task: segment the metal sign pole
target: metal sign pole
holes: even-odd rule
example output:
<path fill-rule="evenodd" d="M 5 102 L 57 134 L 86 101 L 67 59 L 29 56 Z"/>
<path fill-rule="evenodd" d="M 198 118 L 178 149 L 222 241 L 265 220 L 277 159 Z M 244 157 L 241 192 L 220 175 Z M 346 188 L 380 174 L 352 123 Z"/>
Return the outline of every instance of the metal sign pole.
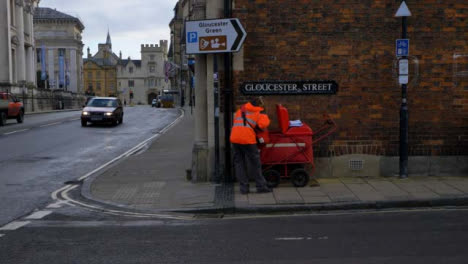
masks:
<path fill-rule="evenodd" d="M 407 93 L 407 84 L 401 84 L 402 101 L 400 111 L 400 145 L 399 174 L 400 178 L 408 178 L 408 116 Z M 407 17 L 403 15 L 402 20 L 402 38 L 405 39 L 407 38 L 407 22 L 406 24 Z M 403 59 L 407 59 L 407 56 L 403 56 Z"/>

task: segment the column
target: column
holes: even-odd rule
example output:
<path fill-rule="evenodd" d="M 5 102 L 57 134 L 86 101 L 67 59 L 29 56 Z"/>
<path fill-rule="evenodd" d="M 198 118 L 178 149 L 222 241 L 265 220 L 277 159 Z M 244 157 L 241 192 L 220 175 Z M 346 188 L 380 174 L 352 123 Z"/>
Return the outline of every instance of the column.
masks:
<path fill-rule="evenodd" d="M 207 54 L 206 69 L 206 88 L 207 86 L 206 95 L 207 101 L 206 103 L 207 127 L 208 149 L 207 172 L 210 178 L 214 179 L 215 169 L 214 171 L 215 159 L 215 134 L 214 111 L 214 58 L 215 55 L 211 54 Z"/>
<path fill-rule="evenodd" d="M 18 82 L 25 81 L 26 81 L 26 64 L 25 66 L 26 58 L 25 52 L 24 29 L 24 16 L 23 12 L 24 12 L 23 6 L 24 4 L 22 0 L 18 1 L 15 1 L 16 5 L 16 23 L 17 35 L 19 42 L 16 52 L 17 52 L 17 78 Z"/>
<path fill-rule="evenodd" d="M 206 59 L 206 55 L 196 55 L 195 74 L 196 74 L 195 93 L 195 108 L 194 113 L 195 127 L 194 146 L 192 152 L 192 173 L 191 171 L 192 181 L 208 181 L 208 175 L 207 163 L 208 155 L 208 147 L 207 140 L 208 142 L 207 123 L 207 82 Z"/>
<path fill-rule="evenodd" d="M 206 143 L 208 138 L 207 131 L 207 80 L 206 55 L 196 55 L 195 73 L 196 77 L 195 92 L 195 121 L 195 142 L 202 142 Z"/>
<path fill-rule="evenodd" d="M 47 50 L 47 59 L 46 63 L 48 75 L 49 77 L 49 85 L 48 87 L 56 89 L 55 88 L 57 87 L 53 85 L 55 84 L 56 86 L 55 77 L 55 66 L 54 49 L 51 48 Z"/>
<path fill-rule="evenodd" d="M 70 51 L 69 49 L 70 58 L 69 62 L 70 80 L 70 85 L 69 90 L 72 92 L 77 93 L 78 91 L 78 84 L 77 61 L 76 49 L 71 49 Z"/>
<path fill-rule="evenodd" d="M 33 11 L 32 6 L 28 6 L 25 10 L 26 11 L 24 14 L 26 17 L 25 22 L 26 24 L 24 25 L 26 34 L 29 34 L 30 45 L 26 49 L 26 78 L 27 82 L 36 84 L 35 83 L 35 74 L 36 76 L 35 68 L 36 60 L 34 48 L 34 41 L 32 17 L 33 17 Z"/>
<path fill-rule="evenodd" d="M 0 28 L 0 37 L 2 40 L 0 44 L 0 62 L 2 63 L 2 67 L 0 67 L 0 82 L 5 83 L 9 83 L 12 81 L 11 72 L 12 74 L 11 46 L 10 21 L 9 11 L 8 9 L 9 1 L 0 1 L 0 14 L 9 14 L 4 16 L 0 16 L 0 25 L 2 25 Z"/>
<path fill-rule="evenodd" d="M 36 84 L 35 83 L 35 64 L 36 62 L 34 54 L 34 50 L 32 46 L 29 46 L 26 50 L 26 78 L 27 82 Z"/>

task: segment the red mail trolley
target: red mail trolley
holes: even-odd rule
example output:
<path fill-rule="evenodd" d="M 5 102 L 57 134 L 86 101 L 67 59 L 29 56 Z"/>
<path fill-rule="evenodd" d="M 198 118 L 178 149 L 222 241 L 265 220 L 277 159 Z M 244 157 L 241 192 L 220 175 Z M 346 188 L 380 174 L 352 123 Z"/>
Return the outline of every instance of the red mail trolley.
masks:
<path fill-rule="evenodd" d="M 290 178 L 294 186 L 299 187 L 305 186 L 309 181 L 309 174 L 305 167 L 308 163 L 314 169 L 313 144 L 322 140 L 334 132 L 337 128 L 336 124 L 328 115 L 324 115 L 325 121 L 324 125 L 315 132 L 306 124 L 302 123 L 296 126 L 290 126 L 288 110 L 279 103 L 276 107 L 277 115 L 280 131 L 268 132 L 269 140 L 264 144 L 260 144 L 260 154 L 263 174 L 269 186 L 274 187 L 278 186 L 282 178 Z"/>

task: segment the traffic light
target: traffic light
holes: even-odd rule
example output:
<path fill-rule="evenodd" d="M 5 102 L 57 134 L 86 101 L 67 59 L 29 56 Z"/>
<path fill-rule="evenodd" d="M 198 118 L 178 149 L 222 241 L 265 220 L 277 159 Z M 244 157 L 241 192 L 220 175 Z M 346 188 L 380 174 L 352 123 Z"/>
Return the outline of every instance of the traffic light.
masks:
<path fill-rule="evenodd" d="M 130 99 L 133 99 L 133 91 L 130 91 Z"/>

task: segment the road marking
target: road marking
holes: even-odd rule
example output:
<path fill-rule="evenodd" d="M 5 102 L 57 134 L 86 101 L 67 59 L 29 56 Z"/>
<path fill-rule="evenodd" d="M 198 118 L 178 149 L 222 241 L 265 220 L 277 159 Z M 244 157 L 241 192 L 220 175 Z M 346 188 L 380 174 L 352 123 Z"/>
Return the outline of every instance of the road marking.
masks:
<path fill-rule="evenodd" d="M 41 219 L 46 216 L 52 213 L 52 211 L 39 211 L 35 212 L 25 218 L 26 219 Z"/>
<path fill-rule="evenodd" d="M 15 230 L 30 223 L 30 221 L 14 221 L 0 228 L 0 230 Z"/>
<path fill-rule="evenodd" d="M 278 238 L 275 238 L 275 240 L 291 241 L 304 240 L 304 237 L 282 237 Z"/>
<path fill-rule="evenodd" d="M 58 193 L 68 188 L 70 188 L 70 185 L 66 185 L 61 188 L 53 192 L 51 196 L 53 200 L 57 200 L 57 193 Z"/>
<path fill-rule="evenodd" d="M 63 123 L 61 122 L 55 122 L 53 123 L 48 124 L 44 125 L 39 126 L 41 127 L 45 127 L 55 125 Z"/>
<path fill-rule="evenodd" d="M 60 200 L 61 201 L 54 202 L 56 203 L 49 204 L 46 208 L 52 209 L 56 209 L 62 207 L 63 204 L 68 204 L 68 202 Z"/>
<path fill-rule="evenodd" d="M 23 130 L 18 130 L 10 132 L 4 133 L 4 135 L 8 135 L 16 133 L 26 131 L 31 129 L 21 129 Z"/>
<path fill-rule="evenodd" d="M 81 206 L 84 208 L 94 211 L 103 212 L 109 214 L 122 216 L 143 217 L 155 217 L 171 219 L 182 220 L 193 220 L 193 217 L 189 216 L 190 215 L 179 216 L 164 214 L 137 213 L 117 210 L 108 209 L 87 204 L 74 200 L 68 196 L 68 192 L 79 186 L 77 185 L 72 185 L 72 188 L 69 188 L 65 190 L 61 193 L 62 198 L 70 202 Z"/>
<path fill-rule="evenodd" d="M 278 237 L 280 238 L 275 238 L 275 240 L 284 241 L 293 241 L 308 240 L 312 240 L 315 238 L 311 237 Z M 322 236 L 324 237 L 319 237 L 316 239 L 321 240 L 326 240 L 329 238 L 326 236 Z"/>

